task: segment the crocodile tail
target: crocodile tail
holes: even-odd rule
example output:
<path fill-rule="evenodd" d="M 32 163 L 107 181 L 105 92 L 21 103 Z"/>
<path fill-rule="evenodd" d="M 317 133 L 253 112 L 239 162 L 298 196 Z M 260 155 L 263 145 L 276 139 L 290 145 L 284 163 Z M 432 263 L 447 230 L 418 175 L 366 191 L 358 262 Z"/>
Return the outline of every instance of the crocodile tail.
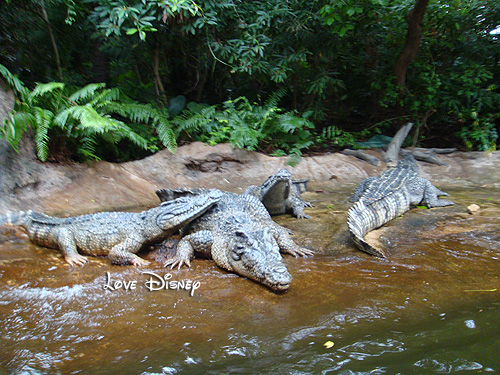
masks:
<path fill-rule="evenodd" d="M 371 255 L 384 258 L 387 257 L 386 253 L 381 249 L 376 248 L 364 240 L 364 236 L 371 230 L 375 228 L 375 224 L 377 221 L 376 212 L 369 206 L 365 205 L 363 201 L 358 201 L 349 209 L 347 222 L 350 234 L 353 241 L 359 249 Z"/>
<path fill-rule="evenodd" d="M 0 216 L 0 226 L 8 224 L 13 225 L 25 225 L 29 220 L 33 212 L 32 210 L 28 210 L 30 211 L 9 212 Z"/>

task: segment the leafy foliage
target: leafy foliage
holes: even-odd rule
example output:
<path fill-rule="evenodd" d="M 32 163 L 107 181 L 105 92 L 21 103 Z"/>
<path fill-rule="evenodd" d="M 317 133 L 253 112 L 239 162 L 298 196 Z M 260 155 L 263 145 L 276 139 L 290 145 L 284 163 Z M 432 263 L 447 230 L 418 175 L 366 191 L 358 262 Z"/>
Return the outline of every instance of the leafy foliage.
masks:
<path fill-rule="evenodd" d="M 136 132 L 132 128 L 119 118 L 128 119 L 133 123 L 145 123 L 156 129 L 162 143 L 171 151 L 175 151 L 176 144 L 175 137 L 168 121 L 168 114 L 149 105 L 133 103 L 126 99 L 121 101 L 119 89 L 106 89 L 104 84 L 91 84 L 68 94 L 63 83 L 55 82 L 38 84 L 30 93 L 19 80 L 15 82 L 19 85 L 18 91 L 23 93 L 15 109 L 5 121 L 1 129 L 1 134 L 16 148 L 23 133 L 29 125 L 33 128 L 37 157 L 44 162 L 49 157 L 49 144 L 51 136 L 62 137 L 75 144 L 77 154 L 84 159 L 100 159 L 96 146 L 98 137 L 108 143 L 115 144 L 125 139 L 141 149 L 153 148 L 149 141 Z"/>
<path fill-rule="evenodd" d="M 302 150 L 312 145 L 310 129 L 314 128 L 313 124 L 304 117 L 300 117 L 292 112 L 285 112 L 277 106 L 279 95 L 275 94 L 271 96 L 263 106 L 250 103 L 248 99 L 244 97 L 226 101 L 219 106 L 211 106 L 188 103 L 188 110 L 181 115 L 174 118 L 172 122 L 178 134 L 186 133 L 189 137 L 212 145 L 228 141 L 234 147 L 254 150 L 261 148 L 271 149 L 279 153 L 299 156 Z"/>
<path fill-rule="evenodd" d="M 329 141 L 334 145 L 338 147 L 356 147 L 356 142 L 355 138 L 353 134 L 345 131 L 335 126 L 328 126 L 330 127 L 323 128 L 320 137 L 318 137 L 318 143 L 323 143 Z"/>
<path fill-rule="evenodd" d="M 204 139 L 208 142 L 227 142 L 247 148 L 261 148 L 278 154 L 299 152 L 307 147 L 294 148 L 294 144 L 327 143 L 340 147 L 351 142 L 350 135 L 366 138 L 379 133 L 394 134 L 401 122 L 416 121 L 414 141 L 422 146 L 436 147 L 444 144 L 479 150 L 495 148 L 499 129 L 500 100 L 498 54 L 500 36 L 491 32 L 499 26 L 500 3 L 485 0 L 429 2 L 424 20 L 421 46 L 406 75 L 406 90 L 403 95 L 394 82 L 397 57 L 405 45 L 408 13 L 415 4 L 415 0 L 350 0 L 294 1 L 168 0 L 98 0 L 81 2 L 54 0 L 44 3 L 55 34 L 65 78 L 64 97 L 71 86 L 84 87 L 90 82 L 104 82 L 119 89 L 121 99 L 105 99 L 101 101 L 133 103 L 124 99 L 123 93 L 146 106 L 147 125 L 126 123 L 132 130 L 147 140 L 149 151 L 162 144 L 174 150 L 176 135 L 189 139 Z M 56 74 L 49 35 L 39 15 L 39 1 L 27 1 L 0 3 L 0 61 L 32 89 L 36 82 L 52 82 Z M 88 102 L 91 95 L 116 95 L 92 85 L 87 97 L 78 98 L 78 105 L 86 104 L 102 115 L 113 106 Z M 289 115 L 315 124 L 315 129 L 296 124 L 294 132 L 279 129 L 279 119 Z M 253 104 L 273 92 L 286 92 L 280 98 L 280 107 Z M 111 136 L 98 133 L 89 138 L 89 152 L 103 147 L 103 139 Z M 184 98 L 171 102 L 176 125 L 172 130 L 165 108 L 156 103 L 167 103 L 168 98 Z M 11 121 L 2 131 L 14 141 L 22 128 Z M 53 124 L 47 132 L 50 141 L 63 129 Z M 105 79 L 95 79 L 100 65 L 109 75 Z M 110 116 L 119 122 L 128 116 L 112 111 Z M 191 102 L 187 111 L 177 117 L 186 102 Z M 49 118 L 39 112 L 38 119 Z M 204 107 L 192 103 L 208 103 Z"/>

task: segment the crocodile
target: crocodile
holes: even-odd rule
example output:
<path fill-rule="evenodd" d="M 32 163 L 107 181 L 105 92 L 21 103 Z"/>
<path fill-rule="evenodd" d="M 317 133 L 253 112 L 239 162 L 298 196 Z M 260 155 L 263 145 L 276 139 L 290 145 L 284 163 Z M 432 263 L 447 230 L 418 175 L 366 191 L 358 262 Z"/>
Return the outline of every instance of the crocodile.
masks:
<path fill-rule="evenodd" d="M 408 211 L 411 205 L 425 204 L 428 208 L 454 205 L 451 201 L 441 199 L 437 197 L 450 195 L 432 185 L 430 181 L 419 176 L 417 163 L 412 155 L 408 154 L 403 157 L 396 166 L 383 172 L 377 177 L 370 177 L 361 182 L 356 188 L 350 200 L 354 205 L 348 210 L 348 226 L 351 237 L 358 248 L 372 255 L 380 257 L 388 257 L 384 249 L 378 249 L 364 241 L 364 236 L 370 231 L 383 225 Z"/>
<path fill-rule="evenodd" d="M 164 240 L 184 226 L 190 221 L 197 218 L 214 205 L 223 196 L 219 190 L 208 190 L 206 193 L 190 197 L 182 197 L 142 212 L 102 212 L 65 218 L 54 217 L 41 213 L 30 211 L 4 214 L 0 216 L 0 225 L 7 224 L 19 225 L 25 228 L 30 239 L 36 244 L 47 247 L 60 249 L 66 262 L 72 266 L 83 265 L 89 260 L 78 253 L 93 256 L 107 256 L 113 264 L 143 266 L 150 263 L 135 254 L 145 245 Z"/>
<path fill-rule="evenodd" d="M 286 169 L 280 169 L 279 171 L 267 178 L 263 184 L 259 185 L 251 185 L 242 193 L 256 196 L 264 205 L 271 215 L 279 215 L 288 213 L 300 219 L 311 218 L 303 212 L 305 207 L 312 207 L 312 204 L 302 199 L 300 193 L 306 189 L 307 180 L 293 180 L 290 172 Z"/>
<path fill-rule="evenodd" d="M 287 229 L 274 222 L 262 202 L 253 195 L 222 192 L 223 196 L 217 203 L 204 214 L 191 222 L 181 230 L 182 237 L 178 244 L 175 256 L 165 262 L 164 266 L 173 268 L 177 266 L 179 270 L 184 264 L 189 267 L 191 261 L 195 254 L 208 258 L 212 258 L 219 267 L 256 281 L 268 287 L 274 291 L 283 291 L 288 289 L 292 281 L 292 277 L 283 262 L 281 253 L 285 253 L 295 256 L 306 256 L 314 254 L 311 250 L 299 247 L 291 238 Z M 162 189 L 156 192 L 162 201 L 168 201 L 179 196 L 195 194 L 199 193 L 200 189 L 190 190 L 182 190 Z"/>

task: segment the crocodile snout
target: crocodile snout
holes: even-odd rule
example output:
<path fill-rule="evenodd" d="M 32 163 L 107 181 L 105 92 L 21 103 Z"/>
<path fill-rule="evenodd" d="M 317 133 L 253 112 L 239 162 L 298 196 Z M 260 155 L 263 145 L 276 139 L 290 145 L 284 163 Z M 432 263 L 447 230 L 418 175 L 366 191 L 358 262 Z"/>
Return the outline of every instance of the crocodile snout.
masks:
<path fill-rule="evenodd" d="M 209 198 L 215 200 L 220 200 L 223 196 L 224 195 L 222 191 L 218 189 L 211 189 L 208 195 Z"/>
<path fill-rule="evenodd" d="M 290 286 L 292 281 L 292 277 L 284 265 L 278 265 L 269 268 L 267 273 L 266 278 L 269 284 L 268 284 L 273 290 L 278 291 L 282 291 L 287 290 Z"/>
<path fill-rule="evenodd" d="M 272 269 L 273 274 L 274 273 L 282 274 L 284 273 L 288 273 L 288 271 L 286 267 L 284 266 L 277 266 Z"/>

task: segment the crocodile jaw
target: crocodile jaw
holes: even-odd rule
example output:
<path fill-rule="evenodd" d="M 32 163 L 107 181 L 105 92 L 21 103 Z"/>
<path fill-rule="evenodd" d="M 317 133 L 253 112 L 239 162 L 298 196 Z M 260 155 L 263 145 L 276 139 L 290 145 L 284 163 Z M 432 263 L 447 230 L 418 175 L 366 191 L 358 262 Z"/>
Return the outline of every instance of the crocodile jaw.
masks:
<path fill-rule="evenodd" d="M 203 194 L 183 197 L 178 198 L 171 201 L 163 202 L 158 209 L 158 213 L 156 220 L 158 227 L 165 231 L 175 231 L 181 228 L 193 220 L 204 214 L 207 210 L 213 206 L 222 198 L 223 194 L 219 189 L 212 189 Z"/>
<path fill-rule="evenodd" d="M 274 291 L 282 291 L 287 290 L 290 286 L 293 279 L 283 262 L 278 245 L 275 239 L 270 235 L 268 227 L 262 230 L 251 230 L 239 227 L 227 232 L 225 237 L 220 237 L 215 240 L 212 250 L 212 256 L 218 265 L 229 270 L 267 286 Z"/>

